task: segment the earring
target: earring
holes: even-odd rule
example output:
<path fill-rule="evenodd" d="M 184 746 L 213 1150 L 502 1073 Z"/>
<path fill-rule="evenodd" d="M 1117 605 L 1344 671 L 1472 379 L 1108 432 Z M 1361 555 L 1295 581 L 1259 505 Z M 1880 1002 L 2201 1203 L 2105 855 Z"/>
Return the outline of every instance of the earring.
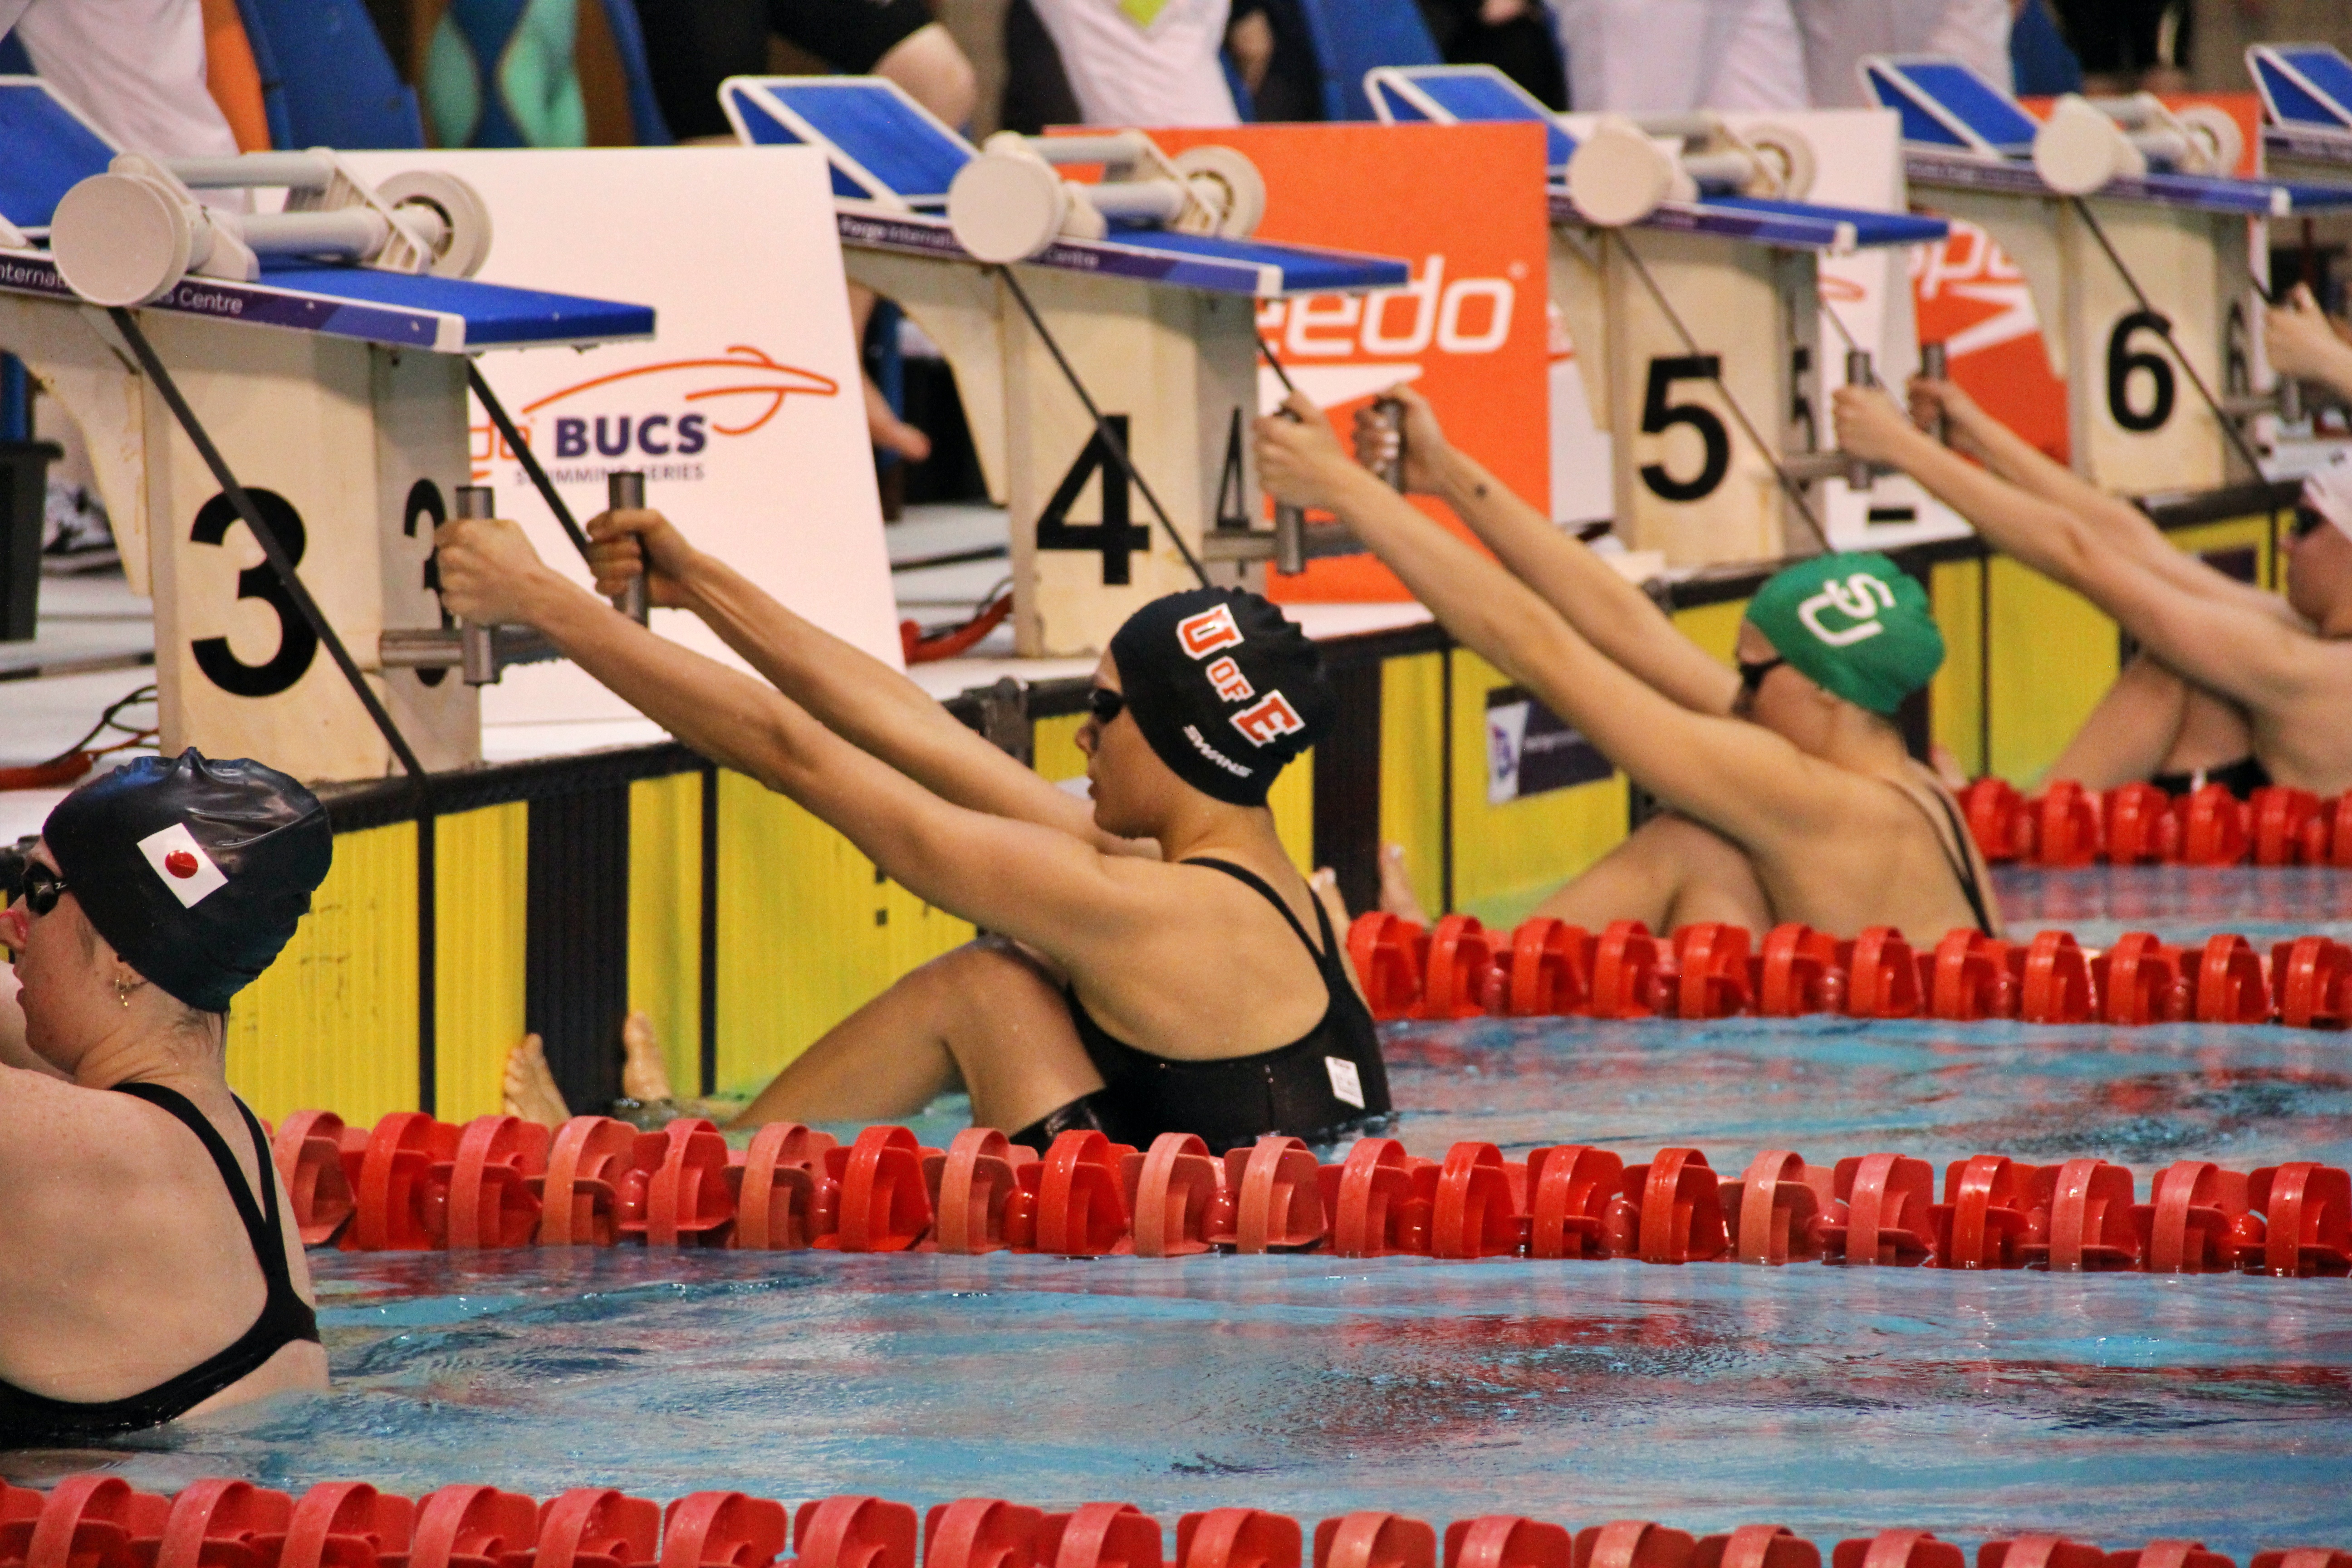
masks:
<path fill-rule="evenodd" d="M 119 979 L 117 984 L 119 1002 L 123 1009 L 127 1010 L 129 1006 L 129 994 L 132 987 L 129 983 Z"/>

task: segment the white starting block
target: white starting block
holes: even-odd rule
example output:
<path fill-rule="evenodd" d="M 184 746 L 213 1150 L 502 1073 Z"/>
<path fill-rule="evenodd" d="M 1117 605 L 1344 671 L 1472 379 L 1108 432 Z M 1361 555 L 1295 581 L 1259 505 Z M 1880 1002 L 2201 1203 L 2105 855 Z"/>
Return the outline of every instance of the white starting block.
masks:
<path fill-rule="evenodd" d="M 488 219 L 462 182 L 425 173 L 369 186 L 326 151 L 175 163 L 122 157 L 39 79 L 0 77 L 0 347 L 17 354 L 81 429 L 132 587 L 153 597 L 162 746 L 259 758 L 307 780 L 363 780 L 394 771 L 396 752 L 283 581 L 238 529 L 242 518 L 140 352 L 149 350 L 286 553 L 371 695 L 422 765 L 434 772 L 480 758 L 477 687 L 521 640 L 501 628 L 457 629 L 442 613 L 431 570 L 434 526 L 486 498 L 471 492 L 467 356 L 497 348 L 590 344 L 652 335 L 648 308 L 467 281 L 488 247 Z M 226 215 L 197 206 L 193 189 L 286 185 L 289 213 Z"/>
<path fill-rule="evenodd" d="M 1736 130 L 1716 116 L 1603 117 L 1583 136 L 1492 67 L 1376 68 L 1364 79 L 1383 123 L 1535 122 L 1545 126 L 1552 234 L 1549 287 L 1575 345 L 1595 424 L 1612 435 L 1615 531 L 1631 550 L 1659 550 L 1673 566 L 1771 559 L 1821 548 L 1827 479 L 1866 488 L 1870 470 L 1821 447 L 1828 424 L 1821 403 L 1818 258 L 1863 248 L 1939 241 L 1948 230 L 1938 219 L 1806 203 L 1816 159 L 1805 136 L 1789 128 L 1750 122 Z M 1849 376 L 1870 374 L 1865 358 L 1850 365 Z"/>
<path fill-rule="evenodd" d="M 2263 144 L 2266 159 L 2340 167 L 2352 166 L 2352 62 L 2333 47 L 2323 44 L 2254 45 L 2246 50 L 2246 62 L 2264 108 Z"/>
<path fill-rule="evenodd" d="M 1140 132 L 1043 140 L 1000 136 L 978 150 L 887 80 L 851 78 L 732 78 L 721 89 L 722 106 L 747 143 L 815 145 L 829 157 L 847 275 L 899 304 L 948 355 L 990 493 L 1005 499 L 1013 526 L 1015 649 L 1025 658 L 1097 652 L 1136 606 L 1198 583 L 1193 560 L 1216 582 L 1240 584 L 1245 563 L 1276 558 L 1276 535 L 1250 525 L 1262 510 L 1244 423 L 1258 413 L 1255 317 L 1258 299 L 1402 287 L 1410 278 L 1402 260 L 1252 240 L 1265 197 L 1254 166 L 1231 148 L 1199 148 L 1170 159 Z M 1076 162 L 1104 165 L 1101 184 L 1068 184 L 1056 171 Z M 1103 430 L 1122 446 L 1145 494 L 1138 496 Z M 1091 488 L 1097 521 L 1075 521 Z"/>
<path fill-rule="evenodd" d="M 2255 258 L 2263 254 L 2264 219 L 2352 208 L 2352 188 L 2232 176 L 2240 133 L 2210 110 L 2168 111 L 2147 97 L 2113 100 L 2063 98 L 2048 121 L 2040 121 L 1964 63 L 1937 58 L 1867 57 L 1861 68 L 1870 92 L 1902 117 L 1908 176 L 1938 209 L 1983 226 L 2024 273 L 2056 373 L 2067 382 L 2073 466 L 2096 485 L 2127 494 L 2210 489 L 2252 475 L 2235 420 L 2277 407 L 2261 361 Z"/>

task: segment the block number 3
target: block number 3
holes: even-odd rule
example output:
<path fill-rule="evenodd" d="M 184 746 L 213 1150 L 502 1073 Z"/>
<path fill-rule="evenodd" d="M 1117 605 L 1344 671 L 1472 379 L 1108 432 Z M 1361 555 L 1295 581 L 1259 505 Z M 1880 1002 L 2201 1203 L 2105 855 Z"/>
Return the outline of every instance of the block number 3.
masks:
<path fill-rule="evenodd" d="M 279 623 L 276 652 L 264 664 L 249 665 L 237 658 L 225 636 L 195 640 L 190 649 L 200 670 L 218 688 L 236 696 L 259 699 L 281 694 L 299 681 L 314 661 L 319 646 L 316 634 L 301 616 L 267 560 L 239 573 L 237 599 L 258 599 L 268 605 Z M 293 562 L 299 565 L 306 546 L 306 529 L 298 512 L 282 496 L 265 489 L 251 489 L 247 492 Z M 241 521 L 225 494 L 213 497 L 197 511 L 190 537 L 194 543 L 222 545 L 231 525 Z"/>

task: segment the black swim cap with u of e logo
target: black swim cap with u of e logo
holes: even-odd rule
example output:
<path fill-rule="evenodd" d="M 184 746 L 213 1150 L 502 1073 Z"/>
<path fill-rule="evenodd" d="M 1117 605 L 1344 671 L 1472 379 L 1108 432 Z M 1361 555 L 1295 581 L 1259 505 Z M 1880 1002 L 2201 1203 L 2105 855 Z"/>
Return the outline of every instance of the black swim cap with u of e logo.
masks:
<path fill-rule="evenodd" d="M 1109 644 L 1128 707 L 1155 754 L 1188 784 L 1229 805 L 1263 805 L 1280 770 L 1327 731 L 1338 706 L 1314 644 L 1276 606 L 1255 594 L 1237 589 L 1204 588 L 1167 595 L 1134 613 Z"/>

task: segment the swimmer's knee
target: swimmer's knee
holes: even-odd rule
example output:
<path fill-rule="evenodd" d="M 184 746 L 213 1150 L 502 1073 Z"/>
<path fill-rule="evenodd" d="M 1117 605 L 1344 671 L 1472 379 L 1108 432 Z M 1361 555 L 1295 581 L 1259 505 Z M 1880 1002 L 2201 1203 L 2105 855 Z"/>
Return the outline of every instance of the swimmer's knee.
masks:
<path fill-rule="evenodd" d="M 961 999 L 979 994 L 1002 995 L 1010 991 L 1058 994 L 1059 986 L 1035 957 L 1017 942 L 991 933 L 985 933 L 929 961 L 907 975 L 901 983 L 921 985 L 945 998 Z"/>

